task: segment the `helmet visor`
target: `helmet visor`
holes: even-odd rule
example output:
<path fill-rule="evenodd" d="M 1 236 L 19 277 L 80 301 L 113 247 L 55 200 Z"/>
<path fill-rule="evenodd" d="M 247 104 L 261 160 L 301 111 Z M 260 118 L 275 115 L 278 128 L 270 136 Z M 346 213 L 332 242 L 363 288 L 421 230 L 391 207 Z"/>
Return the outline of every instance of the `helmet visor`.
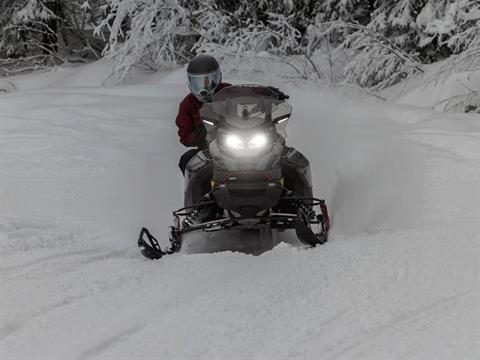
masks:
<path fill-rule="evenodd" d="M 188 74 L 188 78 L 189 86 L 191 91 L 198 95 L 209 94 L 210 96 L 217 87 L 220 83 L 221 79 L 221 75 L 220 71 L 216 71 L 211 73 L 205 74 Z"/>

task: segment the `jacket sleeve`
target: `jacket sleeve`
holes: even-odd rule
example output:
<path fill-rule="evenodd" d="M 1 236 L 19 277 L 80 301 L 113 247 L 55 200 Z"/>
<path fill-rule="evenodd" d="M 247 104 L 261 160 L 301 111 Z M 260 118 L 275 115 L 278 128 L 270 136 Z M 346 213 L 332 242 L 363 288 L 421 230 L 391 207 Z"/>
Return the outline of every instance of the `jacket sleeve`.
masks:
<path fill-rule="evenodd" d="M 194 119 L 194 115 L 192 110 L 187 101 L 183 100 L 180 104 L 178 113 L 176 119 L 176 124 L 178 128 L 178 134 L 180 138 L 180 142 L 184 145 L 188 147 L 193 147 L 197 146 L 197 141 L 196 137 Z"/>

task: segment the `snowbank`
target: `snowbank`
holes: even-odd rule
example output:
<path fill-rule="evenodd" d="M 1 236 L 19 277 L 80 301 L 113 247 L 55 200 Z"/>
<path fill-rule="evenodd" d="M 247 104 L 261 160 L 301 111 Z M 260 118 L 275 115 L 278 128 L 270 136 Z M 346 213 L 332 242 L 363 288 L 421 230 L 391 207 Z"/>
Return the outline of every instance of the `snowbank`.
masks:
<path fill-rule="evenodd" d="M 387 96 L 394 98 L 398 103 L 430 108 L 439 111 L 464 112 L 478 112 L 480 108 L 480 72 L 454 72 L 451 74 L 443 74 L 442 69 L 443 63 L 439 63 L 431 66 L 426 75 L 416 78 L 408 80 L 389 89 L 384 92 Z"/>

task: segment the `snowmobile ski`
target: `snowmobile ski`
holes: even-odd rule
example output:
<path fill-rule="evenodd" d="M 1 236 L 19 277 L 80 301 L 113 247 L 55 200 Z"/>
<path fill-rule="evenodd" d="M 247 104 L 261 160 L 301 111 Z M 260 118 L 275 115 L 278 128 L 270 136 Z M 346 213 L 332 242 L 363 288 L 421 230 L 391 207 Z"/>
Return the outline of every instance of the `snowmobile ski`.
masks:
<path fill-rule="evenodd" d="M 162 250 L 159 244 L 157 239 L 152 235 L 148 229 L 144 228 L 141 230 L 138 241 L 138 246 L 142 249 L 141 252 L 145 257 L 152 260 L 156 260 L 162 258 L 163 256 L 172 254 L 180 250 L 180 243 L 178 239 L 178 235 L 175 227 L 171 226 L 170 229 L 170 240 L 171 246 L 165 250 Z"/>

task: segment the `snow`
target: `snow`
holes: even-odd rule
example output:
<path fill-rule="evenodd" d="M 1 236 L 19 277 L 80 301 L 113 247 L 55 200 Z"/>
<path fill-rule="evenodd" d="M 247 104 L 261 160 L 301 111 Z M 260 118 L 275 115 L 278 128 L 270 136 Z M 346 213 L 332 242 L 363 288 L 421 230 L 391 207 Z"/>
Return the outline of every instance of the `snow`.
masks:
<path fill-rule="evenodd" d="M 429 23 L 435 19 L 435 10 L 432 3 L 428 2 L 422 9 L 419 13 L 416 18 L 416 22 L 417 26 L 422 28 L 426 27 Z"/>
<path fill-rule="evenodd" d="M 476 111 L 479 99 L 477 90 L 480 85 L 480 71 L 473 69 L 466 71 L 456 70 L 447 60 L 427 66 L 425 74 L 403 81 L 380 92 L 383 97 L 391 99 L 400 104 L 426 108 L 440 111 L 457 112 L 466 112 L 469 104 L 473 106 L 473 111 Z"/>
<path fill-rule="evenodd" d="M 182 180 L 176 164 L 183 148 L 179 145 L 173 120 L 180 100 L 187 91 L 183 70 L 139 79 L 134 84 L 103 88 L 104 63 L 43 74 L 21 77 L 15 93 L 0 95 L 0 359 L 105 359 L 132 358 L 187 359 L 477 359 L 480 349 L 480 124 L 478 115 L 448 114 L 408 105 L 349 100 L 312 87 L 276 83 L 289 93 L 294 110 L 288 131 L 288 142 L 311 159 L 316 195 L 326 198 L 334 222 L 328 244 L 311 250 L 283 243 L 258 256 L 232 252 L 179 254 L 154 262 L 141 258 L 135 243 L 140 226 L 149 226 L 166 245 L 166 229 L 171 219 L 170 212 L 182 204 Z"/>
<path fill-rule="evenodd" d="M 49 19 L 51 16 L 51 12 L 41 3 L 36 0 L 28 0 L 23 6 L 23 8 L 17 12 L 14 16 L 14 22 L 21 23 L 25 24 L 37 18 L 43 20 Z"/>

